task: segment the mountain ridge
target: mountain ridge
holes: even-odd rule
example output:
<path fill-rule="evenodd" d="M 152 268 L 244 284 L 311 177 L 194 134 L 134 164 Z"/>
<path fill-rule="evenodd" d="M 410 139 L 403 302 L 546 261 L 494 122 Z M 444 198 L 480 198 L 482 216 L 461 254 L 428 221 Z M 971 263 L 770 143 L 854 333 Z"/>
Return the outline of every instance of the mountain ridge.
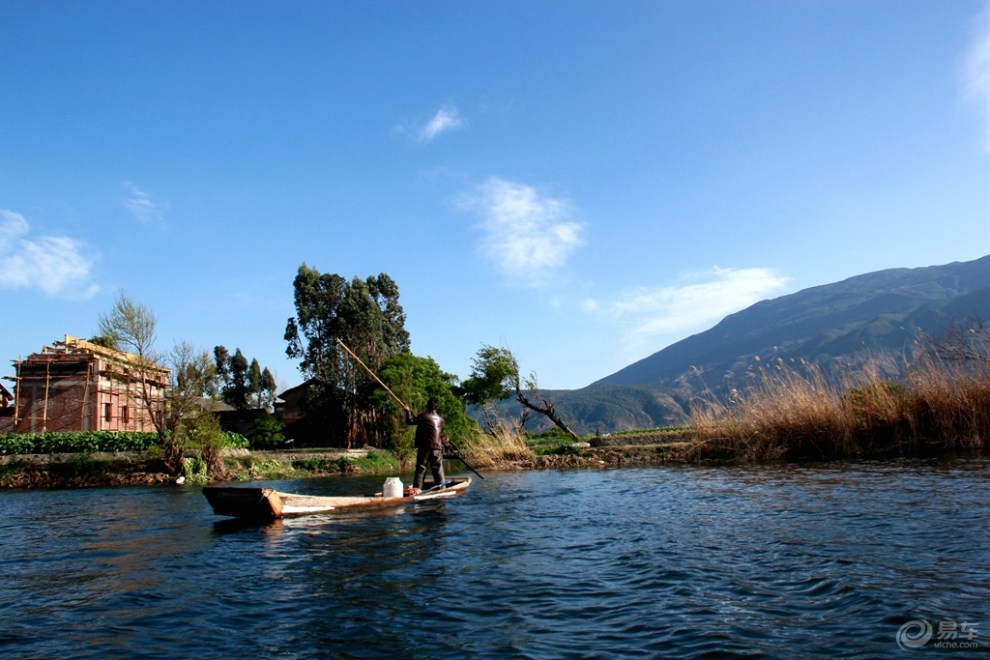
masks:
<path fill-rule="evenodd" d="M 973 261 L 909 269 L 895 268 L 854 276 L 833 284 L 819 285 L 773 299 L 758 302 L 743 310 L 729 315 L 709 330 L 690 336 L 591 384 L 631 384 L 684 387 L 686 375 L 700 371 L 707 376 L 730 373 L 735 377 L 740 366 L 761 355 L 817 361 L 872 350 L 909 349 L 922 334 L 935 335 L 945 330 L 952 321 L 959 322 L 968 317 L 990 315 L 990 259 L 989 255 Z M 708 382 L 710 388 L 719 384 Z"/>

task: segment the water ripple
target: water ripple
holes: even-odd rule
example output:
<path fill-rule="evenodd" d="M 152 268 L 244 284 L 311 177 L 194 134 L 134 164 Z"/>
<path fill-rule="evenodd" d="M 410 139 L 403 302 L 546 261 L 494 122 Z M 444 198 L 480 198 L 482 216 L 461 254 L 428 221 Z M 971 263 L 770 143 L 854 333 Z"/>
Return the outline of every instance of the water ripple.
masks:
<path fill-rule="evenodd" d="M 900 626 L 915 619 L 975 623 L 982 645 L 990 628 L 984 603 L 989 602 L 990 460 L 965 462 L 859 463 L 758 468 L 677 468 L 496 474 L 476 483 L 466 497 L 399 511 L 317 516 L 254 526 L 216 520 L 197 489 L 165 488 L 0 493 L 0 574 L 6 589 L 0 608 L 0 644 L 13 657 L 197 655 L 203 657 L 363 657 L 398 656 L 562 658 L 744 655 L 755 657 L 847 655 L 885 657 L 898 652 L 895 635 Z M 373 490 L 380 480 L 336 478 L 274 485 L 319 494 Z"/>

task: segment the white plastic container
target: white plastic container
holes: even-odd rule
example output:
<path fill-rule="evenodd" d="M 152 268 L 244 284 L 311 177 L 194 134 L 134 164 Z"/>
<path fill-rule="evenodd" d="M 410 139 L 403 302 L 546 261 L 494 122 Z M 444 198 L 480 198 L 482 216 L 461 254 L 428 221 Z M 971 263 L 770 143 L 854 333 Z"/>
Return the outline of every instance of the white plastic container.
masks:
<path fill-rule="evenodd" d="M 383 498 L 396 498 L 403 497 L 403 485 L 401 481 L 398 477 L 389 477 L 384 481 L 383 492 Z"/>

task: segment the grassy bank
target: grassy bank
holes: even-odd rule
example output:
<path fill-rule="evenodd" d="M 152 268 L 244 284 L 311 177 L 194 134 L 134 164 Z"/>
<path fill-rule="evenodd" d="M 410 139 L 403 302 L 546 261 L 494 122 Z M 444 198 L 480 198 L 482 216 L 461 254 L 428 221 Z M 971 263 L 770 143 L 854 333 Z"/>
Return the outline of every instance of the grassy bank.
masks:
<path fill-rule="evenodd" d="M 307 478 L 346 474 L 407 474 L 412 469 L 407 456 L 405 463 L 392 453 L 378 450 L 346 450 L 330 448 L 290 451 L 264 451 L 228 450 L 223 458 L 223 474 L 211 479 L 207 477 L 206 464 L 194 455 L 186 457 L 182 475 L 170 475 L 155 451 L 64 453 L 0 456 L 0 488 L 52 488 L 175 484 L 178 476 L 188 485 L 200 485 L 210 482 L 258 481 Z M 493 437 L 480 435 L 458 441 L 457 448 L 474 468 L 482 473 L 501 470 L 605 467 L 683 462 L 685 442 L 664 442 L 658 445 L 575 447 L 569 438 L 545 434 L 532 438 L 509 434 Z M 452 473 L 470 472 L 448 452 Z"/>
<path fill-rule="evenodd" d="M 184 460 L 184 472 L 180 475 L 168 474 L 157 450 L 148 451 L 45 454 L 31 454 L 0 457 L 0 488 L 55 488 L 109 486 L 130 486 L 174 484 L 180 476 L 183 482 L 192 485 L 207 484 L 206 463 L 193 454 Z M 398 460 L 389 452 L 327 449 L 295 452 L 279 452 L 232 450 L 223 457 L 224 473 L 212 481 L 254 481 L 314 477 L 336 474 L 395 472 L 400 469 Z"/>

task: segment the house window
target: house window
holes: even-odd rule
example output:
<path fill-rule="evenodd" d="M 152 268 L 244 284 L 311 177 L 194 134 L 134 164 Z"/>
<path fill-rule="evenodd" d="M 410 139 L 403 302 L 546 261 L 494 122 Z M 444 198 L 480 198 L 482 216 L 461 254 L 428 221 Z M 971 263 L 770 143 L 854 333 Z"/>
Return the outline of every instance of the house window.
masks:
<path fill-rule="evenodd" d="M 121 415 L 122 423 L 125 425 L 129 423 L 129 419 L 128 408 L 127 406 L 121 406 Z"/>
<path fill-rule="evenodd" d="M 112 421 L 112 403 L 104 403 L 104 418 L 106 422 Z"/>

